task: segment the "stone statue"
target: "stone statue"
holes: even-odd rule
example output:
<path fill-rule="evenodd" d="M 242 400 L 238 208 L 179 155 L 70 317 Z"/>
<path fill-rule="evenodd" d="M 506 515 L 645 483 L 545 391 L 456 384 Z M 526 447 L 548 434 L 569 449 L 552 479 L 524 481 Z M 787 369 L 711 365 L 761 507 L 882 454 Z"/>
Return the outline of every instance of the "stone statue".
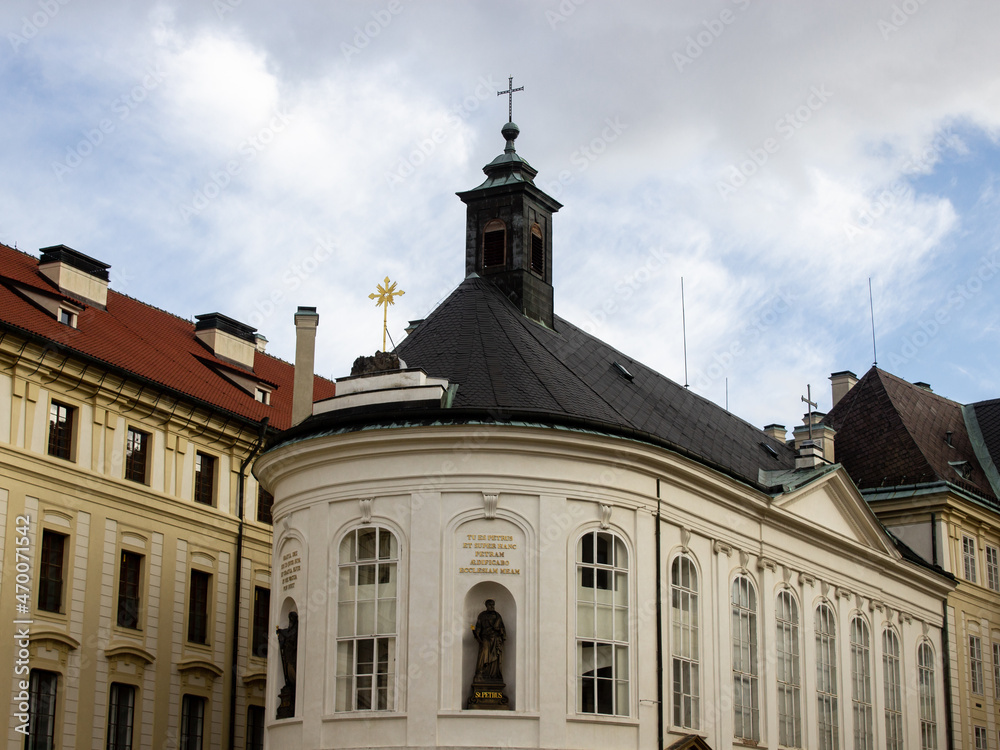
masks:
<path fill-rule="evenodd" d="M 475 638 L 479 645 L 479 650 L 474 681 L 479 682 L 503 682 L 502 671 L 504 644 L 506 637 L 506 632 L 502 617 L 495 609 L 495 600 L 489 599 L 485 601 L 486 610 L 480 613 L 473 630 Z"/>
<path fill-rule="evenodd" d="M 297 640 L 298 618 L 297 613 L 293 611 L 288 614 L 288 626 L 284 628 L 277 627 L 276 629 L 283 673 L 285 683 L 279 692 L 279 704 L 276 714 L 276 718 L 288 718 L 294 716 L 297 654 Z"/>

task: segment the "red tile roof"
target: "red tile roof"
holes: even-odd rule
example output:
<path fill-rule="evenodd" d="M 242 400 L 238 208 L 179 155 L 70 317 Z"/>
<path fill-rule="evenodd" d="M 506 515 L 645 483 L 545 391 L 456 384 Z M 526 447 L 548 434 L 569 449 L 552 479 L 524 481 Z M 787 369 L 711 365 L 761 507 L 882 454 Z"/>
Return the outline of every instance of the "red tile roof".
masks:
<path fill-rule="evenodd" d="M 73 299 L 84 307 L 75 329 L 61 323 L 16 289 L 25 287 L 60 299 L 69 299 L 38 271 L 38 258 L 0 244 L 0 328 L 19 330 L 50 341 L 57 352 L 76 353 L 99 361 L 114 369 L 154 383 L 229 413 L 255 421 L 270 417 L 270 425 L 278 430 L 290 427 L 294 369 L 291 364 L 259 351 L 255 354 L 253 377 L 274 386 L 270 405 L 263 404 L 217 371 L 239 369 L 217 357 L 195 337 L 194 323 L 109 289 L 106 310 Z M 334 396 L 335 383 L 317 376 L 314 380 L 314 401 Z"/>
<path fill-rule="evenodd" d="M 995 503 L 996 497 L 977 458 L 968 433 L 960 404 L 873 367 L 833 408 L 824 420 L 837 431 L 834 443 L 837 460 L 844 465 L 859 488 L 895 487 L 939 481 L 946 481 Z M 965 461 L 971 473 L 964 479 L 955 468 Z"/>

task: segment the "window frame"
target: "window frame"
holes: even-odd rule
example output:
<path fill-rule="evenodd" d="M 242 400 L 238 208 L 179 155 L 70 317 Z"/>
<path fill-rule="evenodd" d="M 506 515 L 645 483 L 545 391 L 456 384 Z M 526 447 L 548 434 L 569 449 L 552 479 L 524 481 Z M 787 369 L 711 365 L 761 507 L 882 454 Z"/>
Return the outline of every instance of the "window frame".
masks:
<path fill-rule="evenodd" d="M 217 483 L 218 457 L 196 449 L 194 460 L 194 472 L 192 498 L 195 503 L 209 507 L 217 506 L 216 487 Z"/>
<path fill-rule="evenodd" d="M 904 750 L 905 727 L 903 721 L 903 711 L 901 641 L 894 628 L 886 627 L 883 631 L 882 644 L 884 700 L 884 721 L 886 729 L 886 750 Z"/>
<path fill-rule="evenodd" d="M 123 548 L 120 553 L 116 618 L 116 626 L 136 630 L 141 630 L 142 614 L 141 606 L 142 600 L 144 554 Z M 134 618 L 129 625 L 130 615 Z M 126 570 L 127 561 L 130 565 Z"/>
<path fill-rule="evenodd" d="M 273 495 L 258 483 L 257 506 L 257 522 L 273 525 L 273 511 L 272 513 L 274 499 Z"/>
<path fill-rule="evenodd" d="M 75 431 L 77 420 L 77 407 L 52 398 L 49 409 L 47 452 L 49 456 L 68 461 L 75 461 L 75 452 L 76 446 Z"/>
<path fill-rule="evenodd" d="M 24 742 L 24 750 L 53 750 L 57 747 L 56 736 L 58 732 L 58 698 L 60 674 L 49 670 L 34 668 L 29 671 L 29 730 Z M 39 706 L 43 706 L 46 710 L 44 714 L 39 713 Z M 45 679 L 45 685 L 40 684 Z M 40 729 L 42 734 L 37 734 Z"/>
<path fill-rule="evenodd" d="M 149 485 L 150 444 L 152 437 L 151 433 L 145 431 L 129 425 L 126 432 L 126 436 L 123 478 L 143 485 Z M 139 445 L 137 449 L 134 444 L 137 441 Z"/>
<path fill-rule="evenodd" d="M 68 535 L 48 528 L 43 528 L 39 554 L 38 577 L 38 596 L 36 602 L 39 611 L 61 614 L 65 613 L 66 561 Z M 58 541 L 58 552 L 50 547 Z"/>
<path fill-rule="evenodd" d="M 776 630 L 775 649 L 777 660 L 775 673 L 778 690 L 778 720 L 779 744 L 788 747 L 801 747 L 802 711 L 801 693 L 802 689 L 801 654 L 800 638 L 801 627 L 797 601 L 790 588 L 783 588 L 775 598 L 775 626 Z M 790 606 L 785 607 L 781 603 L 782 599 L 786 600 Z M 783 648 L 786 644 L 791 648 L 787 651 Z M 792 679 L 781 679 L 787 675 Z"/>
<path fill-rule="evenodd" d="M 968 643 L 969 651 L 970 677 L 970 690 L 973 695 L 985 696 L 985 689 L 984 670 L 982 648 L 982 640 L 980 636 L 976 635 L 969 635 Z"/>
<path fill-rule="evenodd" d="M 399 630 L 399 576 L 401 560 L 399 538 L 395 531 L 383 525 L 370 524 L 349 529 L 338 542 L 338 579 L 335 712 L 390 712 L 398 710 L 399 690 L 397 685 Z M 358 541 L 369 532 L 374 532 L 369 558 L 367 540 L 363 544 Z M 385 613 L 391 605 L 392 623 L 389 631 Z M 360 597 L 364 593 L 373 593 L 373 598 Z M 362 591 L 362 586 L 372 586 L 369 592 Z M 351 539 L 349 552 L 344 547 Z M 358 583 L 364 578 L 372 583 Z M 387 539 L 384 551 L 382 539 Z M 370 651 L 371 659 L 364 658 Z M 370 621 L 370 626 L 361 621 Z"/>
<path fill-rule="evenodd" d="M 670 641 L 671 716 L 672 726 L 683 729 L 699 730 L 701 726 L 700 703 L 701 686 L 700 611 L 700 573 L 693 557 L 685 553 L 676 556 L 670 566 Z"/>
<path fill-rule="evenodd" d="M 210 609 L 212 578 L 212 572 L 191 568 L 189 579 L 187 642 L 200 645 L 209 645 L 209 635 L 211 627 Z"/>
<path fill-rule="evenodd" d="M 180 717 L 179 746 L 180 750 L 203 750 L 205 718 L 208 713 L 207 706 L 207 699 L 203 696 L 185 693 L 182 698 Z"/>
<path fill-rule="evenodd" d="M 127 683 L 113 682 L 109 685 L 108 702 L 108 719 L 106 741 L 106 750 L 132 750 L 133 746 L 136 697 L 138 690 L 136 686 Z M 126 737 L 115 736 L 122 731 L 121 723 L 124 718 L 125 724 L 123 731 Z M 123 690 L 129 700 L 123 705 L 121 699 Z"/>
<path fill-rule="evenodd" d="M 255 585 L 254 590 L 253 610 L 251 624 L 251 657 L 267 659 L 270 630 L 270 588 Z"/>
<path fill-rule="evenodd" d="M 977 578 L 976 539 L 969 535 L 962 533 L 962 540 L 963 568 L 964 578 L 971 583 L 977 583 Z"/>
<path fill-rule="evenodd" d="M 836 612 L 828 602 L 822 602 L 816 606 L 814 629 L 816 640 L 816 664 L 817 672 L 816 687 L 817 709 L 817 726 L 819 733 L 819 749 L 824 750 L 836 750 L 839 746 L 839 698 L 837 678 L 838 655 L 837 646 Z"/>
<path fill-rule="evenodd" d="M 529 250 L 528 267 L 531 272 L 544 278 L 546 269 L 545 240 L 544 235 L 539 224 L 536 222 L 532 224 L 529 233 Z"/>
<path fill-rule="evenodd" d="M 986 584 L 989 589 L 995 592 L 1000 592 L 1000 552 L 996 546 L 988 545 L 984 545 L 986 576 Z"/>
<path fill-rule="evenodd" d="M 733 683 L 733 718 L 734 738 L 754 742 L 760 742 L 760 709 L 759 620 L 757 587 L 745 571 L 734 578 L 730 587 L 731 632 L 732 659 L 731 664 Z M 749 697 L 749 705 L 744 705 L 743 699 Z M 748 733 L 745 728 L 748 719 L 750 724 Z"/>
<path fill-rule="evenodd" d="M 246 733 L 246 750 L 263 750 L 264 746 L 265 720 L 265 707 L 257 704 L 249 704 L 247 708 Z"/>
<path fill-rule="evenodd" d="M 857 613 L 851 617 L 850 629 L 851 676 L 854 743 L 855 750 L 874 750 L 874 707 L 872 687 L 872 673 L 870 629 L 865 619 Z"/>
<path fill-rule="evenodd" d="M 499 219 L 492 219 L 483 226 L 481 254 L 482 263 L 481 267 L 485 270 L 504 270 L 507 266 L 507 223 Z M 492 235 L 500 234 L 501 240 L 501 250 L 499 263 L 487 263 L 488 253 L 490 259 L 495 259 L 496 248 L 491 245 L 490 248 L 487 248 L 487 239 Z"/>
<path fill-rule="evenodd" d="M 937 726 L 935 672 L 935 656 L 934 649 L 928 641 L 921 641 L 917 647 L 918 700 L 919 710 L 919 723 L 921 750 L 937 750 Z"/>
<path fill-rule="evenodd" d="M 574 634 L 576 696 L 574 702 L 577 716 L 608 717 L 628 717 L 632 715 L 632 691 L 631 678 L 632 636 L 629 614 L 631 610 L 630 567 L 632 555 L 625 537 L 611 529 L 590 528 L 576 539 L 573 572 L 576 612 Z M 610 629 L 610 635 L 598 632 L 602 624 Z M 598 655 L 602 655 L 608 666 L 598 666 Z M 587 598 L 580 598 L 584 590 L 594 593 Z M 599 596 L 597 591 L 609 591 L 609 595 Z"/>

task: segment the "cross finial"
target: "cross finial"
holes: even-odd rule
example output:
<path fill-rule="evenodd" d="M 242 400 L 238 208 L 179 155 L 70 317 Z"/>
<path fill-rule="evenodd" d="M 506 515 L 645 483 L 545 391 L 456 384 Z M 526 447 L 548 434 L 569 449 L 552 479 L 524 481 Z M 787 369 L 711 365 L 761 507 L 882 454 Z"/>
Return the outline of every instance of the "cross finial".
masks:
<path fill-rule="evenodd" d="M 813 441 L 812 422 L 812 408 L 818 408 L 818 403 L 811 400 L 811 384 L 807 384 L 807 395 L 801 397 L 801 400 L 806 403 L 809 408 L 807 415 L 807 421 L 809 440 Z"/>
<path fill-rule="evenodd" d="M 377 285 L 377 293 L 370 293 L 369 298 L 376 301 L 376 306 L 383 306 L 384 315 L 383 326 L 383 351 L 385 351 L 385 342 L 387 327 L 387 310 L 389 305 L 394 305 L 394 298 L 406 293 L 402 290 L 397 288 L 397 282 L 390 282 L 388 275 L 384 280 L 384 284 Z"/>
<path fill-rule="evenodd" d="M 508 121 L 513 123 L 512 114 L 512 99 L 513 93 L 524 90 L 523 86 L 516 88 L 512 87 L 512 76 L 509 76 L 508 83 L 508 90 L 500 92 L 498 92 L 498 96 L 507 94 L 509 98 L 509 112 Z"/>

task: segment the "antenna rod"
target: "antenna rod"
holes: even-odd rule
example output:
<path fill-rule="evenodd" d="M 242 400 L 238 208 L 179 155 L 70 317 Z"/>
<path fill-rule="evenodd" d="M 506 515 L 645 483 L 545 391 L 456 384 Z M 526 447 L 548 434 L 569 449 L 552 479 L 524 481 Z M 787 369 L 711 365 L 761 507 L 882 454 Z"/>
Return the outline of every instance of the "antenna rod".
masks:
<path fill-rule="evenodd" d="M 873 340 L 873 356 L 874 360 L 873 365 L 877 367 L 877 360 L 876 339 L 875 330 L 874 311 L 871 278 L 869 276 L 870 313 L 871 313 L 872 332 Z"/>
<path fill-rule="evenodd" d="M 681 276 L 682 315 L 683 348 L 685 389 L 689 387 L 688 376 L 687 349 L 686 340 L 686 317 L 684 291 L 684 280 Z"/>

